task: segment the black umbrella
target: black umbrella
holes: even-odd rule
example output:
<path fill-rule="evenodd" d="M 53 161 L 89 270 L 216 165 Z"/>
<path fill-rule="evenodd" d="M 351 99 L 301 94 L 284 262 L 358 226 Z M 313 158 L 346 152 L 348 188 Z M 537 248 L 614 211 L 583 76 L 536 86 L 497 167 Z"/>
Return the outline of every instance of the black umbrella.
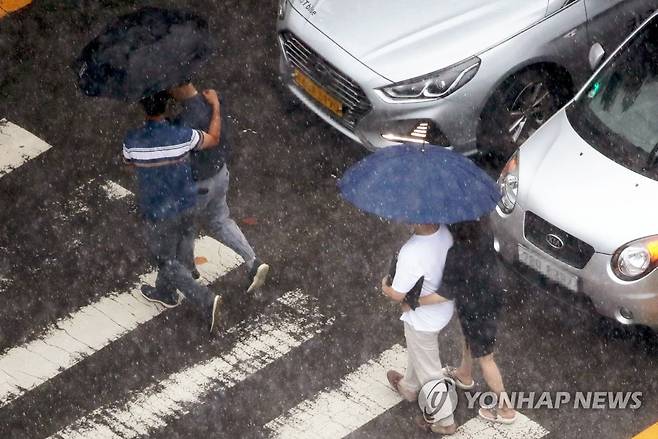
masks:
<path fill-rule="evenodd" d="M 145 96 L 187 81 L 205 60 L 210 52 L 210 36 L 206 21 L 195 15 L 184 11 L 145 7 L 133 13 L 121 16 L 85 47 L 73 67 L 78 77 L 78 85 L 86 95 L 106 97 L 124 100 L 137 100 Z"/>

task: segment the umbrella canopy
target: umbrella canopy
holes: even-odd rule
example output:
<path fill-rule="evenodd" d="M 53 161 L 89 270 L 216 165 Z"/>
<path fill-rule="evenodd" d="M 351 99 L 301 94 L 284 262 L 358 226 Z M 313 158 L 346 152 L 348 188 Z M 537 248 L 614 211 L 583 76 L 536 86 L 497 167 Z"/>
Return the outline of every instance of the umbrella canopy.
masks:
<path fill-rule="evenodd" d="M 72 66 L 77 75 L 80 88 L 86 95 L 106 97 L 124 100 L 138 100 L 144 96 L 160 91 L 187 81 L 207 57 L 210 52 L 210 37 L 206 21 L 196 15 L 183 11 L 146 7 L 135 12 L 120 17 L 84 48 L 79 58 Z"/>
<path fill-rule="evenodd" d="M 467 158 L 442 147 L 427 145 L 399 145 L 383 149 L 368 156 L 351 167 L 339 181 L 339 186 L 343 197 L 360 209 L 391 220 L 413 224 L 449 224 L 476 219 L 493 210 L 500 198 L 500 192 L 496 184 L 490 177 Z"/>

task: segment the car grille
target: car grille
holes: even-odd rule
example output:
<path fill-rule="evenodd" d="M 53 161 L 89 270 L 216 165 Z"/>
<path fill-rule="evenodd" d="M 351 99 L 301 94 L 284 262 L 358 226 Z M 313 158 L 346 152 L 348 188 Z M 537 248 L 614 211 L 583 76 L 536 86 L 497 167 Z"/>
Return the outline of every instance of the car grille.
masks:
<path fill-rule="evenodd" d="M 327 113 L 352 131 L 357 123 L 371 108 L 371 104 L 362 89 L 352 80 L 333 66 L 290 32 L 285 32 L 281 34 L 286 58 L 290 64 L 312 79 L 343 104 L 343 116 L 341 117 L 331 112 Z"/>
<path fill-rule="evenodd" d="M 594 248 L 590 245 L 553 225 L 532 212 L 527 211 L 525 215 L 524 232 L 525 238 L 530 242 L 548 254 L 559 260 L 581 270 L 585 266 L 594 254 Z M 564 245 L 560 249 L 556 248 L 548 243 L 548 235 L 554 235 L 558 237 Z"/>

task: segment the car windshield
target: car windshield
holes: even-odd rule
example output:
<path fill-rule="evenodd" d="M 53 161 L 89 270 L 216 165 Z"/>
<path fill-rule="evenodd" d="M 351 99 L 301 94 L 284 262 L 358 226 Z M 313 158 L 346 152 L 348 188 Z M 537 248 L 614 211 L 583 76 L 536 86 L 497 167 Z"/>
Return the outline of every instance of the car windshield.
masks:
<path fill-rule="evenodd" d="M 654 179 L 658 179 L 657 163 L 658 157 L 658 19 L 654 19 L 643 28 L 590 83 L 588 88 L 567 110 L 569 120 L 581 136 L 592 146 L 611 159 L 636 172 Z"/>

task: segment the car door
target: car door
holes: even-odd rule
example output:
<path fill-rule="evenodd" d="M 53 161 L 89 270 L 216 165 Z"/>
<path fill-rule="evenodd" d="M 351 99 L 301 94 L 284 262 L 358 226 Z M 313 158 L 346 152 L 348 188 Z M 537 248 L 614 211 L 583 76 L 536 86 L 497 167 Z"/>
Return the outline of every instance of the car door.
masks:
<path fill-rule="evenodd" d="M 591 74 L 587 61 L 590 46 L 587 30 L 587 16 L 583 0 L 549 0 L 547 7 L 547 18 L 542 24 L 542 34 L 551 36 L 545 53 L 550 54 L 550 60 L 566 68 L 570 73 L 577 89 Z"/>
<path fill-rule="evenodd" d="M 626 37 L 645 19 L 658 7 L 658 0 L 584 0 L 588 19 L 588 33 L 590 40 L 590 44 L 598 43 L 602 45 L 607 55 L 611 54 Z"/>

